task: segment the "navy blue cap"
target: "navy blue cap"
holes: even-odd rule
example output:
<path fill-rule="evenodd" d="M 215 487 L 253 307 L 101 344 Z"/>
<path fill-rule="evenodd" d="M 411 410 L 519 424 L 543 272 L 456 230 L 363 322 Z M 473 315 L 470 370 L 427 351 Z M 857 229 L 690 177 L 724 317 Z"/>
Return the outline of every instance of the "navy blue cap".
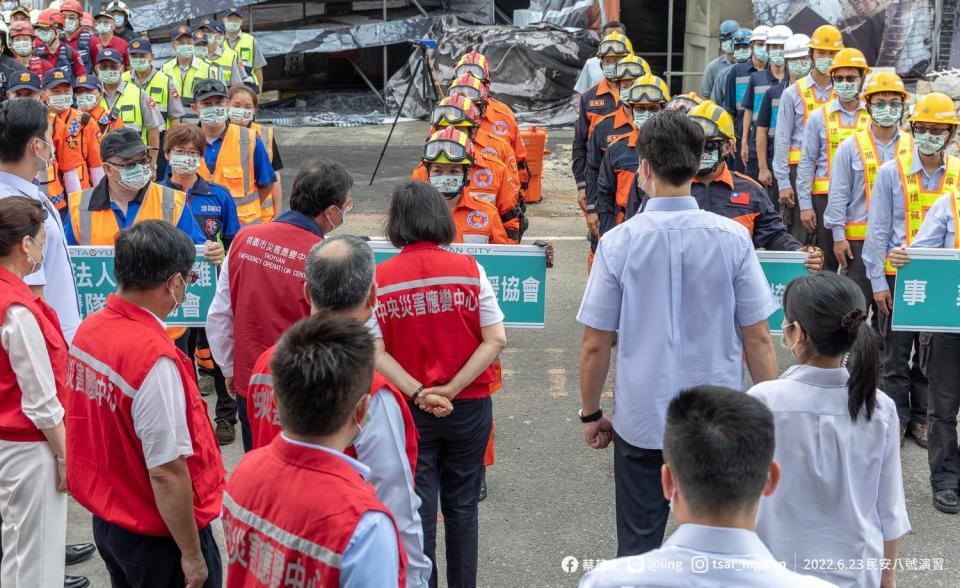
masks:
<path fill-rule="evenodd" d="M 241 17 L 242 18 L 243 16 L 239 8 L 234 8 L 230 10 L 224 15 L 227 16 L 236 15 Z"/>
<path fill-rule="evenodd" d="M 176 26 L 172 28 L 170 38 L 172 42 L 183 36 L 191 36 L 193 31 L 189 26 L 181 24 Z"/>
<path fill-rule="evenodd" d="M 195 44 L 200 43 L 208 43 L 208 36 L 204 31 L 197 30 L 192 33 L 192 38 Z"/>
<path fill-rule="evenodd" d="M 41 91 L 41 81 L 39 77 L 36 73 L 28 71 L 22 71 L 15 74 L 8 79 L 8 91 L 14 92 L 21 89 L 30 89 L 37 92 Z"/>
<path fill-rule="evenodd" d="M 102 48 L 99 52 L 97 58 L 97 62 L 98 64 L 104 61 L 110 61 L 123 65 L 123 59 L 121 54 L 115 50 L 110 48 Z"/>
<path fill-rule="evenodd" d="M 64 84 L 72 86 L 72 81 L 71 76 L 61 69 L 51 69 L 44 74 L 42 80 L 42 88 L 47 89 Z"/>
<path fill-rule="evenodd" d="M 208 29 L 214 31 L 218 31 L 218 21 L 210 18 L 203 18 L 200 22 L 198 29 Z"/>
<path fill-rule="evenodd" d="M 103 91 L 102 84 L 96 76 L 90 75 L 81 75 L 76 79 L 75 88 L 82 88 Z"/>
<path fill-rule="evenodd" d="M 151 43 L 148 39 L 138 38 L 131 41 L 128 46 L 128 54 L 143 54 L 152 53 L 152 47 Z"/>

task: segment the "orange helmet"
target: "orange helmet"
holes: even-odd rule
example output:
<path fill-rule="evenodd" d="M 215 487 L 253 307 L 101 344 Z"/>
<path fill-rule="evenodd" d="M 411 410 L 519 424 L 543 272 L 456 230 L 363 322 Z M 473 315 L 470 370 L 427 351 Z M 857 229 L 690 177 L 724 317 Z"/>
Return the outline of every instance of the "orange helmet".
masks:
<path fill-rule="evenodd" d="M 89 27 L 93 28 L 95 26 L 95 22 L 93 17 L 91 13 L 87 12 L 83 12 L 81 16 L 81 27 Z"/>
<path fill-rule="evenodd" d="M 36 24 L 38 26 L 46 26 L 50 27 L 57 26 L 63 29 L 64 23 L 64 18 L 60 11 L 50 8 L 46 8 L 39 13 Z"/>
<path fill-rule="evenodd" d="M 78 0 L 63 0 L 60 6 L 60 12 L 72 12 L 82 16 L 83 12 L 83 8 L 81 4 Z"/>
<path fill-rule="evenodd" d="M 490 70 L 487 58 L 483 55 L 476 51 L 471 51 L 460 58 L 455 66 L 455 77 L 460 77 L 468 74 L 473 76 L 488 84 L 490 81 Z"/>
<path fill-rule="evenodd" d="M 445 127 L 432 134 L 426 143 L 422 160 L 426 163 L 445 163 L 469 165 L 475 163 L 474 150 L 474 144 L 467 134 L 455 127 Z"/>
<path fill-rule="evenodd" d="M 433 111 L 431 119 L 432 124 L 439 128 L 450 126 L 473 128 L 479 126 L 480 112 L 472 100 L 458 93 L 454 93 L 440 101 Z"/>
<path fill-rule="evenodd" d="M 481 104 L 487 103 L 489 96 L 489 89 L 480 79 L 468 74 L 457 78 L 451 84 L 448 91 L 448 97 L 456 94 L 460 94 L 468 98 Z"/>

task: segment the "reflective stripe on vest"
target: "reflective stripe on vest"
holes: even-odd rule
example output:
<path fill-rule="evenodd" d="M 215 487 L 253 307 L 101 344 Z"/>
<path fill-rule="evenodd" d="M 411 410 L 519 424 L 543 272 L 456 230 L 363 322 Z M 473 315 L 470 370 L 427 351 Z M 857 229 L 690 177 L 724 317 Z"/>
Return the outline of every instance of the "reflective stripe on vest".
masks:
<path fill-rule="evenodd" d="M 191 105 L 193 101 L 193 91 L 195 80 L 205 78 L 220 79 L 218 68 L 211 68 L 210 64 L 204 60 L 195 58 L 193 62 L 199 62 L 198 67 L 194 67 L 192 62 L 188 69 L 185 76 L 181 76 L 181 70 L 176 59 L 174 58 L 165 63 L 161 69 L 173 82 L 178 93 L 185 107 Z"/>
<path fill-rule="evenodd" d="M 956 249 L 960 249 L 960 191 L 955 190 L 953 194 L 952 203 L 952 212 L 954 224 L 954 243 L 953 247 Z"/>
<path fill-rule="evenodd" d="M 802 151 L 800 147 L 791 147 L 789 152 L 788 161 L 789 165 L 798 165 L 801 159 Z"/>
<path fill-rule="evenodd" d="M 251 127 L 255 130 L 256 134 L 263 144 L 268 155 L 268 160 L 273 164 L 273 127 L 261 125 L 260 124 L 251 122 Z M 261 214 L 266 218 L 272 218 L 274 215 L 274 205 L 272 194 L 261 202 Z"/>
<path fill-rule="evenodd" d="M 146 129 L 143 124 L 143 114 L 141 108 L 141 90 L 136 84 L 123 82 L 123 87 L 112 109 L 108 106 L 105 93 L 101 98 L 100 103 L 103 108 L 108 111 L 112 119 L 121 121 L 124 125 L 134 129 L 141 133 L 141 136 L 146 143 Z"/>
<path fill-rule="evenodd" d="M 862 109 L 857 111 L 857 118 L 852 126 L 844 125 L 839 110 L 829 113 L 824 105 L 824 116 L 826 140 L 826 177 L 815 178 L 811 191 L 812 195 L 826 195 L 829 191 L 829 182 L 832 159 L 840 143 L 855 133 L 866 130 L 872 120 L 867 112 Z"/>
<path fill-rule="evenodd" d="M 744 97 L 751 78 L 749 74 L 748 75 L 735 78 L 735 87 L 736 109 L 737 111 L 741 111 L 745 110 L 742 103 Z"/>
<path fill-rule="evenodd" d="M 227 188 L 236 203 L 238 216 L 241 225 L 256 224 L 262 222 L 261 207 L 258 191 L 253 173 L 253 163 L 256 138 L 251 129 L 230 124 L 224 134 L 215 169 L 212 175 L 203 162 L 197 173 L 206 180 L 220 184 Z"/>
<path fill-rule="evenodd" d="M 220 67 L 223 75 L 223 81 L 229 85 L 232 77 L 233 65 L 237 62 L 238 58 L 237 52 L 230 48 L 224 45 L 221 49 L 221 54 L 212 62 L 216 65 Z"/>
<path fill-rule="evenodd" d="M 78 245 L 113 245 L 116 234 L 121 230 L 112 207 L 103 210 L 91 211 L 89 207 L 94 188 L 80 192 L 78 199 L 74 193 L 69 200 L 70 208 L 70 219 Z M 185 206 L 186 195 L 171 188 L 151 183 L 134 220 L 134 224 L 147 220 L 161 220 L 176 225 Z"/>
<path fill-rule="evenodd" d="M 874 180 L 881 164 L 878 157 L 878 151 L 873 134 L 868 130 L 856 132 L 856 142 L 864 170 L 865 199 L 868 211 L 869 208 Z M 866 236 L 867 222 L 854 223 L 848 222 L 846 226 L 846 235 L 849 240 L 864 240 Z M 911 154 L 913 150 L 913 136 L 906 133 L 901 133 L 898 138 L 897 153 L 894 157 L 900 157 Z"/>
<path fill-rule="evenodd" d="M 830 102 L 836 96 L 832 88 L 827 98 L 822 101 L 818 99 L 810 81 L 807 76 L 795 82 L 795 86 L 804 108 L 803 119 L 804 126 L 808 120 L 811 113 L 817 109 Z"/>

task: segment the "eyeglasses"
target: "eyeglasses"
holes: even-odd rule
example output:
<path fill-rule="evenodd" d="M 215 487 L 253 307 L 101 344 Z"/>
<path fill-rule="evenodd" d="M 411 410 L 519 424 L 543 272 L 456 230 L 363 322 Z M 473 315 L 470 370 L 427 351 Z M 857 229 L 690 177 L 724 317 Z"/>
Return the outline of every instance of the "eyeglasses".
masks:
<path fill-rule="evenodd" d="M 947 135 L 951 132 L 952 128 L 934 127 L 924 124 L 912 124 L 912 130 L 914 134 L 930 134 L 936 136 L 942 136 Z"/>
<path fill-rule="evenodd" d="M 473 162 L 465 146 L 452 141 L 434 141 L 429 143 L 425 146 L 424 155 L 424 159 L 428 161 L 435 161 L 441 157 L 441 155 L 445 156 L 447 160 L 456 162 L 465 161 Z"/>
<path fill-rule="evenodd" d="M 469 121 L 474 127 L 478 123 L 472 118 L 462 109 L 456 106 L 451 105 L 437 106 L 433 111 L 431 121 L 434 125 L 440 125 L 442 122 L 451 125 Z"/>
<path fill-rule="evenodd" d="M 103 162 L 119 170 L 122 169 L 129 169 L 139 165 L 150 164 L 150 157 L 144 153 L 144 156 L 140 157 L 133 161 L 123 162 L 113 162 L 109 161 Z"/>
<path fill-rule="evenodd" d="M 666 98 L 663 92 L 657 87 L 645 86 L 634 86 L 629 89 L 624 101 L 632 104 L 647 103 L 657 104 L 666 102 Z"/>
<path fill-rule="evenodd" d="M 171 154 L 180 155 L 184 155 L 189 156 L 198 157 L 202 154 L 200 152 L 194 149 L 190 150 L 186 150 L 181 148 L 171 148 Z"/>
<path fill-rule="evenodd" d="M 871 102 L 870 105 L 873 108 L 882 108 L 880 109 L 889 108 L 902 108 L 904 103 L 900 101 L 890 102 L 881 101 Z"/>
<path fill-rule="evenodd" d="M 351 213 L 354 207 L 352 203 L 342 209 L 339 207 L 335 205 L 333 206 L 340 212 L 341 216 L 341 217 L 345 217 Z"/>
<path fill-rule="evenodd" d="M 598 55 L 602 57 L 610 55 L 628 55 L 629 51 L 626 45 L 623 41 L 605 41 L 600 44 L 598 51 Z"/>
<path fill-rule="evenodd" d="M 630 78 L 635 79 L 641 77 L 647 73 L 642 64 L 629 62 L 627 63 L 618 63 L 615 68 L 615 79 L 621 79 Z"/>
<path fill-rule="evenodd" d="M 851 75 L 847 76 L 832 76 L 833 83 L 843 83 L 841 82 L 857 83 L 861 81 L 862 77 L 858 75 Z"/>

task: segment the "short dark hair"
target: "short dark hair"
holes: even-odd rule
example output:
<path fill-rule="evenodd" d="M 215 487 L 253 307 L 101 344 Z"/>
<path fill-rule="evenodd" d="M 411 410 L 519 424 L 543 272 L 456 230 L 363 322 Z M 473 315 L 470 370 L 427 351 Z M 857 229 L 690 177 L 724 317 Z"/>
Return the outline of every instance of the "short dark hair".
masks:
<path fill-rule="evenodd" d="M 429 242 L 439 245 L 449 245 L 456 236 L 456 227 L 445 199 L 436 188 L 426 182 L 414 181 L 397 187 L 393 192 L 386 225 L 386 232 L 389 240 L 394 246 L 399 247 L 419 242 Z"/>
<path fill-rule="evenodd" d="M 605 23 L 601 28 L 601 32 L 602 36 L 607 36 L 609 29 L 619 29 L 625 33 L 626 29 L 625 25 L 622 22 L 615 20 Z"/>
<path fill-rule="evenodd" d="M 9 255 L 15 246 L 21 243 L 25 236 L 36 238 L 48 214 L 39 201 L 20 196 L 10 196 L 0 199 L 0 258 Z"/>
<path fill-rule="evenodd" d="M 646 121 L 637 143 L 640 160 L 646 160 L 656 176 L 674 186 L 680 186 L 692 179 L 698 171 L 705 141 L 703 129 L 683 112 L 675 111 L 665 111 L 656 114 Z"/>
<path fill-rule="evenodd" d="M 678 481 L 688 506 L 694 514 L 711 515 L 735 513 L 754 504 L 761 496 L 766 485 L 775 448 L 774 416 L 762 402 L 742 392 L 716 386 L 699 386 L 682 392 L 669 403 L 662 456 Z"/>
<path fill-rule="evenodd" d="M 47 106 L 32 98 L 13 98 L 5 101 L 0 107 L 0 162 L 5 163 L 19 162 L 25 156 L 28 143 L 33 138 L 43 139 L 49 125 L 48 111 Z"/>
<path fill-rule="evenodd" d="M 290 201 L 290 209 L 312 217 L 318 216 L 331 205 L 342 207 L 353 184 L 353 178 L 344 166 L 338 162 L 317 159 L 308 162 L 302 167 L 294 181 Z"/>
<path fill-rule="evenodd" d="M 157 220 L 146 220 L 119 232 L 115 242 L 114 271 L 120 287 L 126 290 L 143 291 L 152 289 L 163 284 L 175 273 L 186 274 L 191 271 L 196 257 L 196 248 L 189 236 L 172 224 Z"/>
<path fill-rule="evenodd" d="M 198 150 L 201 154 L 205 152 L 206 142 L 202 132 L 198 126 L 187 124 L 178 124 L 173 126 L 165 132 L 164 149 L 164 154 L 169 154 L 173 148 L 185 145 L 191 146 Z"/>
<path fill-rule="evenodd" d="M 323 240 L 313 246 L 308 256 L 305 267 L 306 281 L 313 305 L 319 309 L 336 310 L 346 310 L 356 308 L 366 300 L 374 280 L 375 265 L 373 252 L 368 243 L 359 237 L 351 235 L 337 235 Z"/>
<path fill-rule="evenodd" d="M 283 428 L 299 435 L 329 435 L 338 431 L 346 422 L 362 397 L 368 393 L 372 382 L 375 358 L 373 339 L 362 323 L 333 313 L 322 312 L 301 320 L 292 326 L 281 338 L 275 349 L 270 365 L 280 418 Z"/>
<path fill-rule="evenodd" d="M 251 97 L 255 108 L 258 107 L 259 101 L 259 97 L 256 90 L 248 85 L 244 84 L 244 85 L 233 86 L 228 91 L 228 98 L 232 99 L 235 96 L 240 93 L 244 93 Z"/>

